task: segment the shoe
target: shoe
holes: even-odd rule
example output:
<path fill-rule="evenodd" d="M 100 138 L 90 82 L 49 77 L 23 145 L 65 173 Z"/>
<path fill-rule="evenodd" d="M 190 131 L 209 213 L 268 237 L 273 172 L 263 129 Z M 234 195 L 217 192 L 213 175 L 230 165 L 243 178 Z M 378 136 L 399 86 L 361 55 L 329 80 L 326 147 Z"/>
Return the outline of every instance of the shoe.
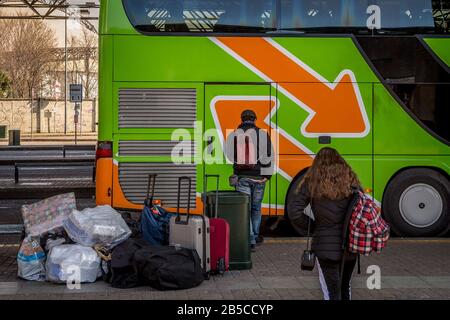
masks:
<path fill-rule="evenodd" d="M 264 242 L 264 237 L 260 235 L 260 237 L 259 235 L 256 239 L 256 245 L 259 246 Z"/>
<path fill-rule="evenodd" d="M 251 252 L 256 252 L 256 245 L 255 244 L 251 244 L 250 248 L 251 250 Z"/>

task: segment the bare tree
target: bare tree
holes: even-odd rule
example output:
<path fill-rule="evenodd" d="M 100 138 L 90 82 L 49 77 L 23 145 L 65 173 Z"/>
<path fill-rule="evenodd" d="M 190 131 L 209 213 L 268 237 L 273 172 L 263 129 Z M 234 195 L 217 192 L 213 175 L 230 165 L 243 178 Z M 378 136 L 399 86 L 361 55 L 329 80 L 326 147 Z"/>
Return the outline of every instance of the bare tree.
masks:
<path fill-rule="evenodd" d="M 87 99 L 91 99 L 97 96 L 96 88 L 97 90 L 98 51 L 98 37 L 93 33 L 83 27 L 82 34 L 78 37 L 71 37 L 69 40 L 69 58 L 70 62 L 68 66 L 70 79 L 73 83 L 80 82 L 83 87 L 86 100 Z"/>
<path fill-rule="evenodd" d="M 10 81 L 6 75 L 0 70 L 0 98 L 4 97 L 2 98 L 8 97 L 9 93 Z"/>
<path fill-rule="evenodd" d="M 0 67 L 4 72 L 10 81 L 10 92 L 13 97 L 27 98 L 30 97 L 32 92 L 37 92 L 45 76 L 47 70 L 46 66 L 52 59 L 53 49 L 56 45 L 56 40 L 54 32 L 47 26 L 43 20 L 18 19 L 16 20 L 0 20 L 0 30 L 2 30 L 2 39 L 0 49 Z"/>
<path fill-rule="evenodd" d="M 78 45 L 79 39 L 75 36 L 72 35 L 68 40 L 68 60 L 67 71 L 68 69 L 67 79 L 69 83 L 78 83 L 82 81 L 79 80 L 82 76 L 83 71 L 81 67 L 80 59 L 82 59 L 81 51 Z"/>

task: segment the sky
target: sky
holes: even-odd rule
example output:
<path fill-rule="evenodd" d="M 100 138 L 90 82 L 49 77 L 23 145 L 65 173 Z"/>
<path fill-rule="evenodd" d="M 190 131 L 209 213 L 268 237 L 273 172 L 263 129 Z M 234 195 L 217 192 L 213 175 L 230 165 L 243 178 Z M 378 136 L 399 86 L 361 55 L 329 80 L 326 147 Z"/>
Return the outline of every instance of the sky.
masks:
<path fill-rule="evenodd" d="M 47 22 L 50 27 L 56 32 L 58 44 L 61 46 L 64 46 L 65 30 L 65 25 L 63 20 L 58 21 L 51 21 Z M 78 22 L 76 18 L 73 19 L 69 19 L 67 25 L 67 32 L 69 39 L 71 35 L 79 35 L 82 31 L 82 25 Z M 68 13 L 74 13 L 75 16 L 79 16 L 79 12 L 75 5 L 88 2 L 85 0 L 68 0 L 69 3 L 73 5 L 73 7 L 68 9 Z M 98 17 L 99 13 L 99 9 L 90 9 L 90 15 L 88 16 L 94 17 L 94 16 Z M 90 20 L 98 31 L 98 21 L 96 20 L 94 21 Z M 94 2 L 98 4 L 101 0 L 89 0 L 89 2 Z"/>
<path fill-rule="evenodd" d="M 54 30 L 57 38 L 58 46 L 63 48 L 64 44 L 65 34 L 65 26 L 64 21 L 47 21 L 48 26 L 53 30 Z M 82 27 L 81 24 L 76 21 L 70 20 L 68 20 L 67 29 L 67 35 L 69 40 L 72 35 L 76 36 L 80 35 L 82 31 Z M 97 29 L 97 22 L 92 22 L 95 26 Z"/>

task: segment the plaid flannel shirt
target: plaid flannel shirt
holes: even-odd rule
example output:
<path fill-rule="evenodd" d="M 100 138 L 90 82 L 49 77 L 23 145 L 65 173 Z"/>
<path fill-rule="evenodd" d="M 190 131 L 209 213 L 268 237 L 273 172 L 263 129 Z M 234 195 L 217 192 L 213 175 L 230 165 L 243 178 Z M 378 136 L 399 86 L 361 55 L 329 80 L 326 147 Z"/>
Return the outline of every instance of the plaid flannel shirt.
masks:
<path fill-rule="evenodd" d="M 349 252 L 367 255 L 374 251 L 378 253 L 386 246 L 387 241 L 389 238 L 389 225 L 385 222 L 381 216 L 381 209 L 374 203 L 370 197 L 366 196 L 363 192 L 359 191 L 359 198 L 351 216 L 349 230 L 349 237 L 348 248 Z"/>

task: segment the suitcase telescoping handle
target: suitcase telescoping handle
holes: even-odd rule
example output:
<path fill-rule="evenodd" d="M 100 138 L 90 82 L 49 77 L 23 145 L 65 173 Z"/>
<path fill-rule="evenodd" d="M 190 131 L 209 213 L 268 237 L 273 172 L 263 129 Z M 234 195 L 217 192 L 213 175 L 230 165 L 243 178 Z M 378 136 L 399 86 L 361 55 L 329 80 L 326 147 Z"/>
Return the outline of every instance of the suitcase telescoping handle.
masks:
<path fill-rule="evenodd" d="M 191 191 L 191 187 L 192 183 L 191 178 L 186 176 L 183 176 L 178 178 L 178 185 L 177 206 L 177 216 L 174 223 L 187 225 L 189 223 L 190 213 L 190 209 Z M 186 221 L 182 221 L 181 219 L 180 210 L 181 188 L 182 182 L 184 180 L 188 182 L 188 190 L 187 211 L 187 217 Z"/>
<path fill-rule="evenodd" d="M 146 198 L 144 204 L 145 206 L 150 207 L 153 205 L 153 201 L 154 195 L 155 186 L 156 178 L 157 174 L 153 173 L 148 175 L 147 193 Z"/>
<path fill-rule="evenodd" d="M 215 208 L 214 217 L 217 218 L 218 216 L 218 202 L 219 184 L 220 176 L 218 175 L 205 175 L 204 184 L 204 189 L 203 196 L 204 194 L 203 208 L 203 212 L 204 216 L 206 213 L 206 209 L 207 197 L 206 198 L 207 188 L 208 178 L 216 178 L 216 182 L 215 201 Z"/>

